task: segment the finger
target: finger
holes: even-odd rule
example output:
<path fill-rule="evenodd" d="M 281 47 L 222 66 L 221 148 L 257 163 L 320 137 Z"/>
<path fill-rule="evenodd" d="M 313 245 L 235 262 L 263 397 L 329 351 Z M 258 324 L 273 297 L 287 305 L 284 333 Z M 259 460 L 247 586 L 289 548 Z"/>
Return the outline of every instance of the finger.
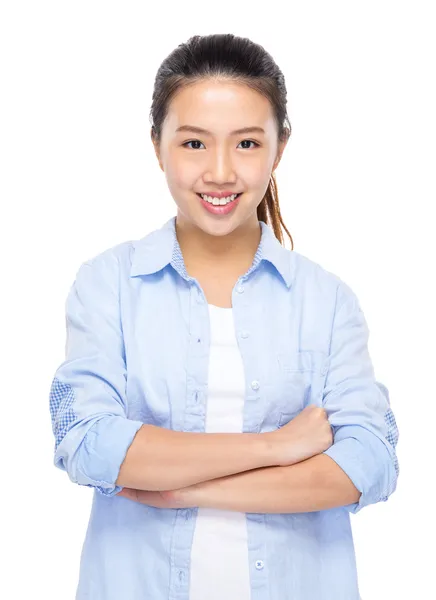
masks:
<path fill-rule="evenodd" d="M 117 495 L 118 496 L 122 496 L 135 501 L 137 500 L 136 490 L 135 490 L 131 488 L 124 487 Z"/>

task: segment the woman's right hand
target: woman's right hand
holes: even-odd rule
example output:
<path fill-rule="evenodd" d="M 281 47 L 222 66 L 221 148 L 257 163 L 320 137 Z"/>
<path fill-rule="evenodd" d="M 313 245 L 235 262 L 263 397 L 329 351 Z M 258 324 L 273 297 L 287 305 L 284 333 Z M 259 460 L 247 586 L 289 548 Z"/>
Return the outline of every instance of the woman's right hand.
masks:
<path fill-rule="evenodd" d="M 275 431 L 268 433 L 272 438 L 275 453 L 279 461 L 278 466 L 286 466 L 297 463 L 304 460 L 321 453 L 328 449 L 333 444 L 333 432 L 324 408 L 309 404 L 295 417 L 291 421 Z"/>

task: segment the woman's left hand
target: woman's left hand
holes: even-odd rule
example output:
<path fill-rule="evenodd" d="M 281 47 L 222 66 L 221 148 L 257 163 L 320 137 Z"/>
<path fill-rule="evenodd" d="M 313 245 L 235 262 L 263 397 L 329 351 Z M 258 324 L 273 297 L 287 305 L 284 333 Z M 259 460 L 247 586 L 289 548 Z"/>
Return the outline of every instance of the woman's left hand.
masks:
<path fill-rule="evenodd" d="M 162 491 L 153 491 L 139 490 L 125 487 L 115 496 L 122 496 L 140 503 L 159 508 L 188 508 L 196 506 L 190 498 L 188 488 L 176 490 Z"/>

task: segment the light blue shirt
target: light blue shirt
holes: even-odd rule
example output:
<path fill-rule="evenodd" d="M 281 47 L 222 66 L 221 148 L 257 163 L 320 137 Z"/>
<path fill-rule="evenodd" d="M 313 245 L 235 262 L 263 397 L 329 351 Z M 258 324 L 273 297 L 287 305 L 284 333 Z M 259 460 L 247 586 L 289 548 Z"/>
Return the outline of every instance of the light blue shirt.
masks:
<path fill-rule="evenodd" d="M 159 228 L 139 240 L 122 242 L 80 265 L 66 302 L 67 343 L 65 360 L 56 370 L 50 390 L 50 409 L 55 440 L 54 465 L 66 472 L 73 483 L 94 488 L 91 514 L 82 553 L 76 600 L 189 600 L 190 553 L 198 508 L 180 509 L 155 508 L 116 495 L 122 488 L 115 483 L 127 451 L 141 425 L 145 423 L 181 431 L 204 432 L 210 343 L 208 302 L 198 281 L 187 274 L 172 218 Z M 356 295 L 346 283 L 303 255 L 282 246 L 269 226 L 260 220 L 261 240 L 250 269 L 236 282 L 231 295 L 236 335 L 244 367 L 246 387 L 243 432 L 261 433 L 278 429 L 311 403 L 325 408 L 334 434 L 334 442 L 325 452 L 343 469 L 361 493 L 360 501 L 343 507 L 312 512 L 272 514 L 246 513 L 251 591 L 251 600 L 360 600 L 350 517 L 365 506 L 387 500 L 396 488 L 399 470 L 395 450 L 399 435 L 386 386 L 376 381 L 368 349 L 369 331 Z M 214 557 L 211 547 L 211 558 L 222 562 L 222 569 L 226 570 L 226 557 Z"/>

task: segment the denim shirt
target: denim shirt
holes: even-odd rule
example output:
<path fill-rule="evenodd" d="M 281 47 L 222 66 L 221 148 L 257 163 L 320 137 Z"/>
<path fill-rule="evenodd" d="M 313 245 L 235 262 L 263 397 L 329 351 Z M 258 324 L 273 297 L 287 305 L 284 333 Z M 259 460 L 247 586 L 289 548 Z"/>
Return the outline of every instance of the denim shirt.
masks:
<path fill-rule="evenodd" d="M 187 273 L 176 233 L 176 216 L 140 240 L 121 242 L 80 265 L 66 301 L 66 338 L 65 359 L 56 370 L 50 389 L 50 409 L 54 439 L 54 465 L 67 473 L 72 483 L 93 488 L 92 507 L 82 552 L 76 600 L 189 600 L 190 553 L 198 508 L 164 509 L 141 504 L 116 494 L 122 489 L 116 482 L 122 462 L 139 428 L 145 423 L 185 432 L 204 432 L 210 340 L 208 302 L 198 281 Z M 376 380 L 368 348 L 369 330 L 357 297 L 345 282 L 302 254 L 282 247 L 270 226 L 260 220 L 261 238 L 250 269 L 238 279 L 231 293 L 235 332 L 244 367 L 246 389 L 243 424 L 243 433 L 271 432 L 288 422 L 310 403 L 325 408 L 334 436 L 333 443 L 325 452 L 344 470 L 361 494 L 359 502 L 331 509 L 297 513 L 246 513 L 251 600 L 360 600 L 350 516 L 368 505 L 387 500 L 396 488 L 399 470 L 396 450 L 398 431 L 386 386 Z M 226 570 L 226 557 L 217 558 Z"/>

